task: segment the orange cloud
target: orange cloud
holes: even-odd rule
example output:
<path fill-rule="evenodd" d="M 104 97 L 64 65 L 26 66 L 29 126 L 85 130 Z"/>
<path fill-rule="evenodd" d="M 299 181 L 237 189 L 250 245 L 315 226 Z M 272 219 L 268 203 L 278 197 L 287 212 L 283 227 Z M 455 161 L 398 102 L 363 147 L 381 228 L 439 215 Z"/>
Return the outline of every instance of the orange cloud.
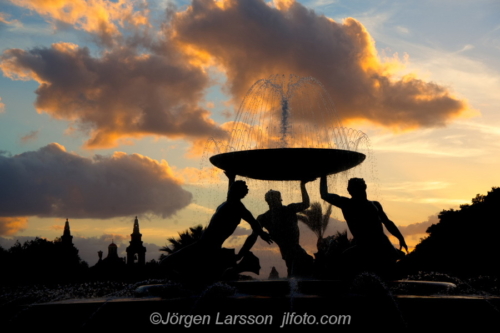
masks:
<path fill-rule="evenodd" d="M 20 139 L 22 143 L 27 143 L 31 141 L 35 141 L 38 138 L 39 130 L 35 130 L 37 131 L 32 131 L 29 133 L 25 135 Z"/>
<path fill-rule="evenodd" d="M 431 225 L 439 223 L 439 219 L 437 215 L 431 215 L 433 216 L 429 216 L 427 221 L 416 223 L 411 224 L 404 226 L 400 226 L 398 227 L 401 232 L 404 236 L 408 236 L 419 235 L 417 236 L 425 235 L 427 234 L 427 230 Z"/>
<path fill-rule="evenodd" d="M 13 217 L 6 217 L 8 216 L 2 217 L 0 215 L 0 235 L 4 236 L 8 236 L 13 235 L 20 231 L 24 230 L 27 226 L 28 222 L 28 217 L 23 216 Z"/>
<path fill-rule="evenodd" d="M 0 27 L 1 25 L 1 24 L 12 25 L 21 25 L 21 23 L 17 20 L 8 20 L 9 15 L 5 13 L 0 12 Z"/>
<path fill-rule="evenodd" d="M 148 135 L 163 135 L 171 138 L 206 139 L 210 137 L 221 138 L 226 135 L 210 117 L 210 112 L 198 106 L 203 96 L 203 92 L 209 83 L 207 74 L 198 67 L 192 66 L 173 49 L 163 49 L 162 53 L 145 55 L 139 54 L 132 48 L 125 47 L 106 52 L 99 58 L 92 57 L 89 50 L 70 43 L 57 43 L 48 48 L 37 48 L 27 51 L 16 49 L 7 50 L 0 58 L 0 68 L 5 75 L 15 80 L 36 80 L 40 85 L 36 92 L 38 96 L 35 105 L 38 112 L 46 112 L 55 118 L 73 120 L 80 129 L 90 133 L 90 138 L 85 145 L 90 148 L 107 148 L 116 146 L 124 139 L 134 137 L 138 138 Z"/>
<path fill-rule="evenodd" d="M 115 243 L 122 243 L 122 242 L 127 240 L 127 236 L 122 235 L 118 234 L 103 234 L 100 238 L 101 240 L 112 243 L 111 242 L 113 241 Z"/>
<path fill-rule="evenodd" d="M 199 185 L 202 184 L 212 184 L 219 183 L 223 181 L 221 177 L 222 173 L 222 170 L 215 167 L 209 167 L 199 168 L 188 167 L 184 168 L 175 170 L 176 176 L 182 179 L 184 183 L 192 185 L 195 184 Z"/>
<path fill-rule="evenodd" d="M 277 0 L 269 3 L 259 0 L 238 1 L 234 0 L 208 1 L 196 0 L 184 11 L 176 11 L 170 6 L 160 33 L 150 34 L 137 28 L 149 25 L 147 6 L 141 2 L 123 1 L 11 0 L 17 4 L 59 22 L 64 22 L 91 33 L 103 33 L 109 42 L 103 43 L 100 56 L 93 56 L 88 48 L 69 43 L 56 43 L 49 47 L 41 47 L 28 50 L 8 49 L 0 57 L 0 68 L 5 76 L 15 80 L 36 80 L 39 84 L 35 106 L 38 112 L 45 112 L 55 118 L 73 121 L 69 128 L 78 128 L 91 136 L 84 146 L 91 148 L 110 148 L 144 136 L 164 136 L 174 139 L 186 139 L 194 144 L 189 154 L 198 156 L 205 151 L 207 139 L 219 140 L 227 137 L 229 127 L 219 126 L 206 108 L 205 94 L 214 81 L 210 79 L 208 68 L 217 68 L 227 76 L 226 90 L 233 95 L 233 105 L 238 105 L 254 82 L 277 73 L 292 73 L 304 77 L 311 76 L 321 82 L 335 103 L 339 116 L 344 123 L 365 121 L 397 131 L 426 127 L 444 126 L 453 119 L 469 115 L 467 102 L 454 96 L 449 88 L 420 79 L 415 75 L 400 77 L 399 72 L 404 65 L 397 56 L 390 58 L 379 56 L 374 41 L 364 26 L 352 17 L 340 23 L 316 13 L 293 0 Z M 337 126 L 337 121 L 329 109 L 324 118 L 296 108 L 297 119 L 308 126 L 304 131 L 311 132 L 311 128 Z M 303 103 L 320 105 L 321 98 L 306 91 Z M 267 140 L 274 144 L 280 140 L 279 134 L 267 133 L 258 140 Z M 123 39 L 119 32 L 127 30 L 135 34 L 133 38 Z M 297 132 L 295 136 L 305 140 L 310 138 Z"/>
<path fill-rule="evenodd" d="M 50 226 L 50 229 L 58 231 L 63 230 L 64 230 L 64 226 L 62 225 L 54 225 Z"/>
<path fill-rule="evenodd" d="M 449 89 L 432 82 L 426 82 L 410 75 L 398 79 L 395 74 L 400 67 L 396 58 L 384 61 L 380 59 L 371 36 L 360 22 L 352 18 L 346 18 L 342 24 L 317 14 L 294 1 L 275 1 L 274 7 L 261 1 L 247 1 L 225 0 L 218 3 L 209 1 L 193 0 L 191 6 L 174 16 L 170 26 L 175 32 L 175 40 L 179 43 L 212 55 L 228 76 L 227 87 L 234 97 L 237 106 L 252 84 L 259 79 L 278 73 L 292 73 L 302 76 L 312 76 L 321 82 L 332 97 L 343 120 L 356 119 L 366 119 L 378 125 L 400 130 L 422 127 L 442 126 L 453 119 L 465 115 L 468 108 L 466 101 L 456 98 Z M 319 125 L 326 125 L 319 119 L 309 119 Z"/>
<path fill-rule="evenodd" d="M 76 28 L 92 33 L 96 33 L 109 42 L 113 36 L 120 35 L 120 28 L 130 25 L 135 27 L 143 25 L 149 26 L 148 14 L 148 10 L 145 2 L 141 1 L 117 0 L 119 1 L 97 0 L 9 0 L 14 4 L 34 11 L 41 15 L 53 20 L 56 25 L 59 22 L 72 25 Z"/>

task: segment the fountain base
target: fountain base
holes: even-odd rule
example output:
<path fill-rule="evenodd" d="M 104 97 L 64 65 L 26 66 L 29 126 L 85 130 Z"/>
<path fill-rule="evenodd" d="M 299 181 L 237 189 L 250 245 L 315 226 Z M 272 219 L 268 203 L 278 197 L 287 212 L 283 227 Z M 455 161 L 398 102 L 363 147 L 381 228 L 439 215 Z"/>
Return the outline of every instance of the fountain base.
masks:
<path fill-rule="evenodd" d="M 142 298 L 122 298 L 80 299 L 30 305 L 5 307 L 0 315 L 4 327 L 20 330 L 33 330 L 45 327 L 83 328 L 87 330 L 111 329 L 116 330 L 150 330 L 156 326 L 160 329 L 172 331 L 190 330 L 206 332 L 209 327 L 216 328 L 218 332 L 225 331 L 232 332 L 250 324 L 237 321 L 226 325 L 224 320 L 229 316 L 233 318 L 252 315 L 268 321 L 259 326 L 260 330 L 273 329 L 296 330 L 297 325 L 314 332 L 351 331 L 357 332 L 378 329 L 386 331 L 424 331 L 431 327 L 435 330 L 457 331 L 465 329 L 491 331 L 491 327 L 498 327 L 500 316 L 497 309 L 500 305 L 500 298 L 493 296 L 465 296 L 445 295 L 453 285 L 448 283 L 416 281 L 396 281 L 389 284 L 413 285 L 415 291 L 430 286 L 431 293 L 425 296 L 417 294 L 391 295 L 351 293 L 349 286 L 337 281 L 298 281 L 299 293 L 291 293 L 288 280 L 268 281 L 236 282 L 231 284 L 239 293 L 229 296 L 215 294 L 202 296 L 182 297 L 175 295 L 161 298 L 145 292 Z M 196 323 L 193 319 L 190 327 L 179 317 L 197 316 L 201 316 L 204 321 Z M 308 317 L 312 319 L 311 323 L 299 324 L 298 320 Z M 141 291 L 145 291 L 155 286 L 143 286 Z M 327 322 L 317 322 L 326 317 Z"/>

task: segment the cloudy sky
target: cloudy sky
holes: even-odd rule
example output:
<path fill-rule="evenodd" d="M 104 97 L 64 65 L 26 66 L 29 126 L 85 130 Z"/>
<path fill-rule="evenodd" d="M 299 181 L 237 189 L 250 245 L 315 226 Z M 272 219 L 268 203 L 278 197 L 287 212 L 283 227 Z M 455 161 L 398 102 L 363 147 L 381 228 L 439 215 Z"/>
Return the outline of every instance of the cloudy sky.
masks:
<path fill-rule="evenodd" d="M 124 251 L 137 214 L 150 259 L 158 255 L 157 248 L 166 244 L 166 238 L 197 224 L 206 224 L 225 196 L 224 177 L 208 163 L 210 142 L 222 142 L 228 138 L 228 124 L 233 120 L 245 94 L 255 81 L 277 74 L 312 76 L 321 82 L 332 99 L 343 126 L 365 132 L 369 138 L 370 158 L 348 176 L 361 176 L 368 180 L 369 196 L 381 202 L 387 214 L 400 228 L 413 247 L 442 209 L 457 208 L 479 193 L 484 194 L 499 183 L 500 141 L 500 21 L 500 2 L 492 0 L 460 1 L 317 1 L 205 0 L 183 1 L 99 0 L 0 0 L 0 241 L 6 248 L 16 239 L 37 236 L 53 239 L 61 235 L 65 218 L 69 218 L 76 245 L 81 247 L 82 257 L 92 265 L 97 259 L 97 251 L 114 239 Z M 245 203 L 257 217 L 267 209 L 262 196 L 269 187 L 281 188 L 285 203 L 301 200 L 297 184 L 274 184 L 252 181 Z M 271 264 L 283 268 L 276 249 L 259 242 L 255 252 L 268 259 L 263 267 L 267 273 Z M 228 240 L 228 246 L 239 246 L 249 229 L 243 222 L 236 235 Z M 345 195 L 345 176 L 330 180 L 331 189 Z M 302 227 L 302 241 L 310 253 L 314 252 L 312 233 Z M 319 200 L 317 181 L 307 186 L 313 200 Z M 345 227 L 345 223 L 333 221 L 328 233 Z M 304 118 L 319 127 L 333 124 Z M 342 221 L 342 213 L 335 211 L 333 216 Z"/>

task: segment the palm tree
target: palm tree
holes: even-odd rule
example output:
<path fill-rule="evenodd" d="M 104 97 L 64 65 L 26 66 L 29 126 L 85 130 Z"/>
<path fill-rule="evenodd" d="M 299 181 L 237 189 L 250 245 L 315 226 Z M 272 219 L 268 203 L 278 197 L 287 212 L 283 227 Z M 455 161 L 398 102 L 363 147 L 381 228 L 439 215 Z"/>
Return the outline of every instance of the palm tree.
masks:
<path fill-rule="evenodd" d="M 160 248 L 160 252 L 161 251 L 167 252 L 167 254 L 173 253 L 189 245 L 194 243 L 200 239 L 204 232 L 206 228 L 201 225 L 197 225 L 196 227 L 191 227 L 183 232 L 179 232 L 177 237 L 171 237 L 166 240 L 171 244 Z M 166 255 L 162 254 L 160 257 L 161 261 Z"/>
<path fill-rule="evenodd" d="M 324 233 L 328 225 L 329 221 L 332 211 L 332 205 L 329 205 L 324 215 L 323 216 L 322 206 L 319 202 L 315 202 L 311 204 L 310 208 L 297 215 L 298 219 L 307 225 L 316 235 L 318 237 L 317 244 L 318 251 L 319 251 L 322 243 Z"/>
<path fill-rule="evenodd" d="M 323 238 L 325 245 L 328 249 L 328 252 L 333 253 L 340 254 L 346 250 L 354 245 L 353 239 L 348 237 L 347 230 L 341 232 L 337 230 L 336 234 Z"/>

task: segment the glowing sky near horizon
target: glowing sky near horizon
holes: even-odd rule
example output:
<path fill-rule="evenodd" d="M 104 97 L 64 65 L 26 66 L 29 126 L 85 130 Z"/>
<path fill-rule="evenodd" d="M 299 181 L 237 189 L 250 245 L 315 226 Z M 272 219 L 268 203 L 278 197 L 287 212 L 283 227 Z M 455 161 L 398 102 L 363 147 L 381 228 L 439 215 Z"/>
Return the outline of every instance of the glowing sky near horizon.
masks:
<path fill-rule="evenodd" d="M 232 120 L 243 95 L 255 80 L 277 73 L 291 73 L 318 78 L 332 96 L 344 125 L 365 132 L 370 139 L 373 159 L 352 175 L 368 178 L 369 197 L 380 201 L 389 217 L 400 227 L 412 247 L 417 243 L 440 211 L 468 203 L 477 193 L 483 194 L 500 183 L 498 168 L 500 161 L 500 56 L 500 3 L 493 1 L 388 1 L 378 4 L 368 1 L 234 1 L 83 1 L 2 0 L 0 10 L 0 135 L 0 237 L 0 245 L 6 247 L 16 238 L 40 236 L 52 239 L 60 236 L 66 216 L 70 219 L 72 234 L 80 239 L 90 265 L 97 261 L 97 248 L 114 238 L 123 251 L 128 242 L 134 216 L 138 214 L 144 241 L 150 244 L 149 260 L 156 256 L 155 247 L 165 245 L 166 239 L 196 224 L 206 224 L 215 208 L 224 200 L 226 186 L 221 175 L 212 173 L 202 153 L 208 138 L 224 138 L 224 123 Z M 256 216 L 266 211 L 262 196 L 268 185 L 251 182 L 249 197 L 243 200 Z M 284 203 L 300 200 L 298 185 L 284 185 Z M 303 228 L 302 242 L 310 253 L 314 252 L 313 235 Z M 257 253 L 274 252 L 269 262 L 279 262 L 275 249 L 258 242 Z M 248 227 L 245 222 L 228 244 L 239 245 Z M 313 200 L 319 200 L 317 182 L 307 185 Z M 344 178 L 338 178 L 335 188 L 345 194 Z M 344 224 L 332 223 L 330 233 Z M 334 217 L 343 220 L 340 211 Z"/>

